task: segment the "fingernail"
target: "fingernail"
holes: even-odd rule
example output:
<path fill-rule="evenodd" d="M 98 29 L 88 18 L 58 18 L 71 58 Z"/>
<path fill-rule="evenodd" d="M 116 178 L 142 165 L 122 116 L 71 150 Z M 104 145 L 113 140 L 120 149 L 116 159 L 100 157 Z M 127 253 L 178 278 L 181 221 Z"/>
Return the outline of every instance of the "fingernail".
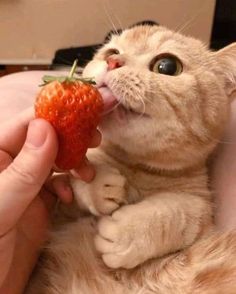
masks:
<path fill-rule="evenodd" d="M 86 182 L 90 182 L 94 179 L 95 175 L 95 172 L 91 165 L 87 165 L 82 167 L 78 170 L 70 170 L 70 173 L 76 178 L 82 179 L 81 180 Z"/>
<path fill-rule="evenodd" d="M 38 148 L 42 146 L 46 140 L 47 136 L 47 131 L 45 127 L 45 124 L 41 121 L 43 120 L 35 120 L 31 121 L 28 127 L 28 130 L 26 140 L 26 145 L 29 147 Z"/>
<path fill-rule="evenodd" d="M 68 183 L 64 182 L 63 181 L 62 187 L 65 192 L 71 192 L 72 191 L 71 188 Z"/>
<path fill-rule="evenodd" d="M 75 169 L 71 169 L 73 170 L 70 170 L 71 175 L 75 177 L 76 178 L 81 179 L 80 175 Z"/>

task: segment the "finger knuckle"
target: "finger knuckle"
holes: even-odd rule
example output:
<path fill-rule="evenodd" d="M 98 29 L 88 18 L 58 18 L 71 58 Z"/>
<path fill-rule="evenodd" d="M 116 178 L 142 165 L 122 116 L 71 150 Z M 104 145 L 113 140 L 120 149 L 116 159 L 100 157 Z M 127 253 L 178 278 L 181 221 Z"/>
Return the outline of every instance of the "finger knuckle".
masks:
<path fill-rule="evenodd" d="M 9 173 L 21 183 L 25 184 L 26 185 L 34 186 L 39 184 L 37 176 L 32 172 L 28 171 L 27 169 L 22 167 L 17 164 L 12 164 L 8 169 Z"/>
<path fill-rule="evenodd" d="M 12 159 L 10 155 L 4 151 L 2 150 L 0 150 L 0 172 L 1 172 L 6 169 L 8 165 L 12 162 Z"/>

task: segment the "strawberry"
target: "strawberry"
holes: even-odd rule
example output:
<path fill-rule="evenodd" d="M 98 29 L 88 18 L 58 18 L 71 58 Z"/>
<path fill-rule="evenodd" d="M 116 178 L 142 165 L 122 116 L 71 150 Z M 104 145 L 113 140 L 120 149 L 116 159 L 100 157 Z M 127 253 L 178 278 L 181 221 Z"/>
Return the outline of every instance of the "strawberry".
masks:
<path fill-rule="evenodd" d="M 94 82 L 89 79 L 82 79 L 73 77 L 78 62 L 75 62 L 70 73 L 69 77 L 56 77 L 46 76 L 43 78 L 44 84 L 36 99 L 35 106 L 35 113 L 37 118 L 43 118 L 52 124 L 58 136 L 59 145 L 59 149 L 55 163 L 56 163 L 57 167 L 63 170 L 68 170 L 78 167 L 78 166 L 85 155 L 94 133 L 99 123 L 102 111 L 103 111 L 103 101 L 101 96 L 97 89 L 93 86 Z"/>

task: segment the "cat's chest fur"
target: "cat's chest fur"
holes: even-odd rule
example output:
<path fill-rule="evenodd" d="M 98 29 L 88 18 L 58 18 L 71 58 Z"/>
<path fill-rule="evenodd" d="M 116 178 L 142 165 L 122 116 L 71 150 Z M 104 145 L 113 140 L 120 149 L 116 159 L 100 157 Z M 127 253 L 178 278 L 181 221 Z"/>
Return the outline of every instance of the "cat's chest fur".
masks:
<path fill-rule="evenodd" d="M 91 152 L 89 158 L 94 162 L 98 164 L 107 164 L 118 169 L 120 172 L 127 180 L 129 188 L 128 192 L 131 202 L 135 202 L 149 196 L 156 195 L 163 192 L 178 193 L 178 192 L 195 194 L 203 197 L 210 198 L 210 193 L 208 187 L 208 181 L 207 170 L 204 165 L 197 168 L 191 169 L 184 171 L 172 171 L 168 172 L 159 170 L 149 170 L 140 165 L 134 165 L 118 160 L 101 149 L 97 149 L 96 151 Z"/>

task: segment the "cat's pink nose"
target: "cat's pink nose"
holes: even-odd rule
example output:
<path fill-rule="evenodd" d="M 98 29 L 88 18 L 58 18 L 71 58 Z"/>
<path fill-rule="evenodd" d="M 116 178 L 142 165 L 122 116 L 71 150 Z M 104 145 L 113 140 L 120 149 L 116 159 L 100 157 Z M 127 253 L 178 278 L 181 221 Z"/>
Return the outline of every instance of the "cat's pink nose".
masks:
<path fill-rule="evenodd" d="M 106 61 L 108 65 L 108 70 L 112 70 L 122 67 L 124 65 L 124 61 L 117 57 L 113 57 L 111 56 L 107 58 Z"/>

